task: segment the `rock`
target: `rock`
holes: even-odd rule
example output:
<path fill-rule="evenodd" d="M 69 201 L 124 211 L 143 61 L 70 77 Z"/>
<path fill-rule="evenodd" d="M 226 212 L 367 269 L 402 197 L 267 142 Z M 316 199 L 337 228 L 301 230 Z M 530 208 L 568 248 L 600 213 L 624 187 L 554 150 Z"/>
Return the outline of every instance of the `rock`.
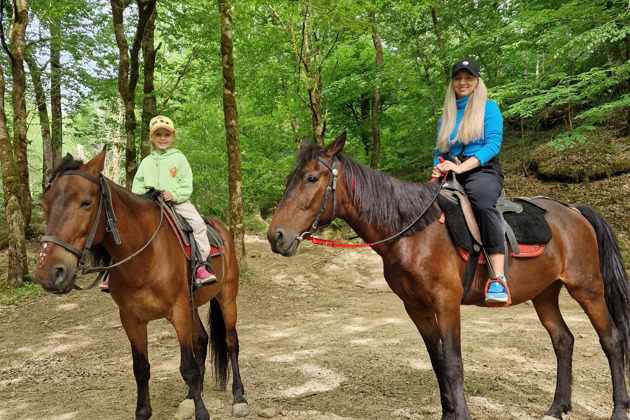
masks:
<path fill-rule="evenodd" d="M 266 408 L 258 411 L 258 415 L 259 417 L 268 418 L 272 418 L 276 416 L 278 414 L 277 413 L 276 409 L 272 408 Z"/>
<path fill-rule="evenodd" d="M 174 416 L 174 420 L 187 420 L 195 418 L 195 410 L 194 401 L 191 399 L 187 399 L 180 403 L 177 411 Z"/>

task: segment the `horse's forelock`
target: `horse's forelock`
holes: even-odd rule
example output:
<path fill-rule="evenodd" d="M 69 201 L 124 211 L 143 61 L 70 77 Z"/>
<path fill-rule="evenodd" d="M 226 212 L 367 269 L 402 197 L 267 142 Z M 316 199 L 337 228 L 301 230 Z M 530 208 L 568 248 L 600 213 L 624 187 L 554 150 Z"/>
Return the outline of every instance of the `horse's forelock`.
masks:
<path fill-rule="evenodd" d="M 69 170 L 77 170 L 83 166 L 83 161 L 79 160 L 75 160 L 70 154 L 66 154 L 66 155 L 61 161 L 58 166 L 54 169 L 52 174 L 48 182 L 48 185 L 46 189 L 50 188 L 50 187 L 59 174 Z"/>

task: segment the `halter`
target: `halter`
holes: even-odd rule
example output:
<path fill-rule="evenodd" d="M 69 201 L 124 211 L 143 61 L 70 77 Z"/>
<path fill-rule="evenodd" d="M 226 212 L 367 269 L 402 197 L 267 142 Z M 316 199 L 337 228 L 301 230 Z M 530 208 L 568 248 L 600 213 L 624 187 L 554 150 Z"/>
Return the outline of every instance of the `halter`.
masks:
<path fill-rule="evenodd" d="M 99 205 L 95 221 L 84 247 L 83 252 L 66 242 L 54 236 L 43 235 L 40 242 L 52 242 L 62 247 L 72 253 L 80 257 L 77 267 L 82 268 L 82 273 L 85 274 L 100 272 L 96 279 L 87 288 L 81 288 L 75 284 L 74 288 L 82 290 L 89 290 L 99 283 L 101 279 L 109 269 L 120 265 L 130 260 L 144 250 L 153 240 L 156 236 L 162 224 L 164 215 L 163 207 L 164 201 L 160 198 L 160 221 L 156 230 L 146 244 L 137 251 L 118 262 L 109 266 L 97 267 L 89 269 L 83 269 L 86 260 L 93 242 L 99 222 L 103 207 L 104 207 L 107 219 L 105 229 L 107 233 L 112 233 L 116 245 L 121 245 L 121 240 L 116 225 L 116 219 L 111 200 L 111 189 L 107 179 L 100 173 L 100 180 L 95 178 L 90 175 L 83 172 L 72 170 L 68 170 L 58 175 L 77 175 L 87 179 L 99 187 L 100 192 L 99 201 Z M 106 192 L 104 186 L 108 187 Z"/>
<path fill-rule="evenodd" d="M 318 227 L 322 214 L 326 207 L 331 191 L 333 194 L 333 205 L 331 222 L 336 218 L 336 210 L 337 198 L 336 194 L 337 188 L 338 168 L 338 159 L 335 155 L 333 158 L 332 165 L 319 156 L 318 159 L 325 167 L 331 171 L 331 174 L 322 203 L 313 223 L 309 231 L 303 233 L 295 238 L 300 242 L 309 237 L 315 232 Z"/>

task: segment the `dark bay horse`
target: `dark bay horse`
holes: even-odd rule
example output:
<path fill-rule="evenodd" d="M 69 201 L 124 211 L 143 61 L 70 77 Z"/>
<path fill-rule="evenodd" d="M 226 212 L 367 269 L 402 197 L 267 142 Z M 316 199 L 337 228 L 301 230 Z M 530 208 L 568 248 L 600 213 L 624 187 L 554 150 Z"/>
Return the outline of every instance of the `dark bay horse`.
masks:
<path fill-rule="evenodd" d="M 194 400 L 196 419 L 210 419 L 202 399 L 205 363 L 209 341 L 213 359 L 217 383 L 225 390 L 228 378 L 228 367 L 231 362 L 233 381 L 233 413 L 237 418 L 249 414 L 238 366 L 239 343 L 235 326 L 237 318 L 236 298 L 238 290 L 239 273 L 234 246 L 227 228 L 216 220 L 210 220 L 225 242 L 223 257 L 212 257 L 212 264 L 218 279 L 217 283 L 199 289 L 191 302 L 188 282 L 189 264 L 179 244 L 175 231 L 162 218 L 160 208 L 156 201 L 139 197 L 102 176 L 105 154 L 104 150 L 85 165 L 67 155 L 55 171 L 50 184 L 42 196 L 41 204 L 46 220 L 45 235 L 42 239 L 36 273 L 37 280 L 46 291 L 59 294 L 68 293 L 73 289 L 78 266 L 83 265 L 83 255 L 90 253 L 106 264 L 120 262 L 133 255 L 131 259 L 110 269 L 109 286 L 111 296 L 119 308 L 120 319 L 131 345 L 134 373 L 137 385 L 136 419 L 149 419 L 152 414 L 148 387 L 150 374 L 148 351 L 147 323 L 165 317 L 175 328 L 181 351 L 180 372 L 189 389 L 187 398 Z M 211 301 L 209 320 L 210 340 L 198 313 L 198 307 Z"/>
<path fill-rule="evenodd" d="M 449 236 L 447 227 L 439 221 L 441 211 L 435 199 L 439 187 L 437 183 L 415 184 L 400 181 L 341 155 L 346 139 L 344 133 L 324 149 L 302 140 L 297 166 L 287 178 L 285 191 L 272 219 L 267 235 L 273 251 L 286 256 L 294 255 L 302 239 L 311 234 L 318 223 L 327 224 L 335 217 L 342 219 L 368 244 L 393 236 L 407 227 L 419 216 L 423 215 L 411 228 L 396 238 L 371 246 L 383 259 L 385 280 L 404 303 L 406 311 L 418 329 L 426 345 L 439 386 L 442 408 L 442 419 L 471 419 L 464 394 L 460 333 L 460 306 L 463 295 L 462 279 L 465 265 Z M 557 359 L 557 380 L 554 400 L 544 418 L 559 419 L 571 409 L 572 357 L 574 338 L 559 312 L 559 294 L 563 285 L 585 311 L 597 333 L 610 366 L 613 386 L 613 420 L 626 419 L 630 401 L 625 382 L 630 345 L 628 280 L 615 236 L 607 222 L 591 208 L 581 205 L 576 210 L 550 199 L 540 199 L 534 201 L 549 212 L 544 216 L 552 229 L 552 238 L 542 255 L 535 258 L 511 258 L 507 275 L 514 305 L 532 300 L 540 321 L 549 333 Z M 489 274 L 481 267 L 463 304 L 484 305 L 483 286 Z"/>

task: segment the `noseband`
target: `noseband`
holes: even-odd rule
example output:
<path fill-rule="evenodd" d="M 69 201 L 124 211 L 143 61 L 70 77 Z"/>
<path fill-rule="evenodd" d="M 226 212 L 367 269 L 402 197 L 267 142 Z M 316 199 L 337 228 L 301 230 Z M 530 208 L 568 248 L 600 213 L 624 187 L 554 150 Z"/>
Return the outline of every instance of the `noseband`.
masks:
<path fill-rule="evenodd" d="M 338 159 L 335 155 L 333 158 L 332 165 L 319 156 L 318 159 L 325 167 L 331 171 L 331 174 L 322 203 L 313 223 L 309 231 L 303 233 L 295 238 L 300 242 L 313 234 L 317 229 L 323 212 L 327 205 L 331 191 L 333 195 L 333 203 L 332 216 L 329 223 L 335 219 L 336 215 L 336 211 L 337 197 L 336 193 L 337 189 L 338 169 Z"/>
<path fill-rule="evenodd" d="M 59 174 L 59 176 L 70 175 L 75 175 L 80 176 L 90 181 L 99 187 L 100 191 L 97 215 L 83 250 L 81 251 L 68 243 L 54 236 L 50 236 L 46 235 L 41 238 L 40 242 L 52 242 L 64 248 L 79 257 L 78 267 L 83 268 L 93 242 L 100 219 L 103 207 L 104 207 L 107 219 L 106 226 L 106 232 L 111 232 L 117 245 L 121 243 L 120 237 L 115 224 L 116 219 L 111 201 L 104 188 L 105 184 L 111 196 L 110 187 L 105 177 L 101 173 L 100 180 L 95 178 L 90 175 L 83 172 L 73 170 L 69 170 Z"/>

